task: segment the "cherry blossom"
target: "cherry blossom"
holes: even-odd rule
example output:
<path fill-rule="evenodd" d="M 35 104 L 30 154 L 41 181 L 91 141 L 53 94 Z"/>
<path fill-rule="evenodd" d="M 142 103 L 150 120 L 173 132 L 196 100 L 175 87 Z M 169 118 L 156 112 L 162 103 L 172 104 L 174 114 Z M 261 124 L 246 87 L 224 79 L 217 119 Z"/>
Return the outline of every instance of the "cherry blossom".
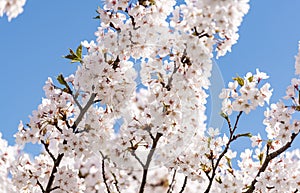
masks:
<path fill-rule="evenodd" d="M 20 14 L 23 12 L 23 6 L 25 5 L 26 1 L 27 0 L 1 0 L 0 3 L 0 17 L 2 17 L 5 13 L 7 16 L 9 21 L 10 21 L 14 18 L 15 18 Z"/>
<path fill-rule="evenodd" d="M 40 192 L 44 193 L 57 192 L 82 193 L 99 192 L 138 193 L 149 192 L 206 192 L 299 192 L 300 150 L 287 151 L 298 135 L 300 122 L 295 115 L 299 110 L 299 79 L 293 79 L 287 89 L 285 101 L 269 104 L 272 93 L 271 85 L 267 82 L 269 75 L 256 69 L 255 73 L 249 72 L 244 76 L 236 76 L 219 95 L 222 100 L 221 115 L 227 123 L 225 128 L 208 128 L 206 111 L 208 94 L 207 89 L 211 88 L 212 58 L 225 55 L 238 40 L 238 29 L 249 8 L 249 0 L 204 0 L 200 1 L 186 0 L 181 3 L 173 0 L 149 1 L 106 0 L 103 6 L 98 8 L 100 22 L 93 41 L 82 41 L 75 51 L 71 50 L 65 57 L 78 65 L 76 72 L 66 77 L 61 74 L 57 76 L 57 83 L 49 77 L 44 86 L 45 96 L 37 109 L 33 111 L 29 122 L 24 124 L 21 120 L 16 135 L 16 146 L 8 146 L 6 141 L 1 138 L 0 161 L 1 176 L 0 192 Z M 266 106 L 264 122 L 265 130 L 262 134 L 242 133 L 239 127 L 240 119 L 256 109 Z M 33 157 L 21 150 L 28 142 L 43 146 L 41 153 Z M 242 138 L 247 138 L 253 145 L 240 153 L 231 147 L 233 143 L 237 143 Z M 296 74 L 299 60 L 296 56 Z M 10 13 L 6 7 L 2 12 Z M 8 15 L 10 19 L 17 15 Z"/>

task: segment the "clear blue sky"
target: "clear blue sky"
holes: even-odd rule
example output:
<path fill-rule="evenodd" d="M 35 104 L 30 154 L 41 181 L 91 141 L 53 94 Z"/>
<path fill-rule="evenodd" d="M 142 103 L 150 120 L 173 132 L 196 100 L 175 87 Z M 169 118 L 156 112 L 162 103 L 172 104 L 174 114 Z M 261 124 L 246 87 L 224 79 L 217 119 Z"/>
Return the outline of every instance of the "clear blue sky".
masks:
<path fill-rule="evenodd" d="M 20 120 L 27 122 L 32 110 L 36 109 L 44 94 L 42 88 L 47 77 L 54 77 L 60 73 L 66 74 L 74 73 L 77 65 L 71 64 L 60 56 L 67 54 L 69 48 L 76 48 L 83 39 L 92 40 L 99 21 L 92 19 L 96 14 L 95 10 L 101 1 L 93 0 L 84 1 L 72 0 L 63 1 L 59 0 L 46 1 L 42 0 L 36 1 L 28 0 L 24 8 L 24 12 L 9 23 L 6 17 L 0 19 L 0 61 L 1 65 L 0 88 L 0 130 L 12 145 L 14 141 L 13 135 L 16 131 Z M 271 101 L 276 101 L 285 94 L 285 89 L 294 75 L 294 57 L 297 52 L 297 45 L 300 38 L 300 27 L 299 23 L 300 15 L 300 1 L 290 0 L 283 1 L 273 0 L 256 1 L 252 0 L 249 14 L 245 17 L 240 30 L 240 38 L 238 43 L 233 47 L 232 52 L 217 61 L 226 85 L 236 73 L 243 76 L 248 70 L 255 72 L 256 67 L 270 74 L 269 81 L 274 89 L 274 94 Z M 264 127 L 262 124 L 263 108 L 241 119 L 240 131 L 262 131 Z"/>

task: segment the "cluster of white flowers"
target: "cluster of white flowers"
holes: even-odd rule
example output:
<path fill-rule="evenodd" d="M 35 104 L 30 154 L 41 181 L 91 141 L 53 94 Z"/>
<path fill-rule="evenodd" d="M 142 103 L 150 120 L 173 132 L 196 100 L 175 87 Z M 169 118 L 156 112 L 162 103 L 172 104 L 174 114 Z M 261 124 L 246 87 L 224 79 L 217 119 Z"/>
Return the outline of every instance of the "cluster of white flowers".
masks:
<path fill-rule="evenodd" d="M 300 110 L 297 96 L 299 80 L 295 79 L 287 90 L 287 97 L 294 101 L 294 105 L 289 107 L 282 103 L 272 104 L 270 110 L 266 111 L 265 123 L 268 140 L 263 140 L 260 135 L 251 137 L 255 153 L 250 148 L 241 153 L 238 168 L 232 165 L 238 154 L 230 148 L 231 143 L 242 137 L 250 137 L 250 133 L 241 134 L 237 132 L 238 121 L 243 112 L 247 114 L 258 106 L 262 106 L 269 102 L 272 92 L 269 83 L 260 84 L 269 77 L 257 69 L 255 74 L 247 73 L 245 77 L 236 77 L 220 95 L 223 100 L 222 115 L 228 123 L 228 133 L 221 135 L 219 128 L 207 128 L 205 114 L 207 99 L 206 89 L 209 88 L 213 57 L 216 47 L 217 57 L 225 54 L 238 39 L 238 28 L 249 8 L 248 0 L 203 0 L 199 1 L 189 0 L 179 3 L 174 0 L 140 0 L 136 1 L 122 0 L 106 0 L 104 7 L 98 9 L 100 25 L 96 33 L 97 41 L 83 41 L 75 52 L 71 51 L 67 58 L 80 63 L 76 73 L 68 77 L 60 75 L 56 78 L 60 85 L 56 86 L 49 77 L 44 88 L 46 97 L 33 113 L 28 124 L 20 123 L 16 139 L 17 144 L 40 143 L 44 148 L 41 154 L 31 159 L 28 154 L 15 154 L 16 147 L 8 147 L 4 140 L 0 154 L 1 178 L 0 192 L 68 192 L 72 193 L 109 192 L 133 193 L 138 192 L 245 192 L 282 190 L 279 185 L 289 187 L 285 190 L 295 191 L 299 182 L 299 167 L 292 171 L 292 164 L 299 164 L 299 152 L 283 153 L 291 144 L 299 132 L 298 121 L 291 121 L 293 113 Z M 233 111 L 237 111 L 238 115 L 234 125 L 230 120 Z M 82 46 L 87 49 L 87 54 L 82 57 Z"/>
<path fill-rule="evenodd" d="M 0 181 L 1 179 L 0 187 L 0 191 L 3 192 L 13 192 L 16 190 L 12 183 L 11 179 L 9 177 L 11 169 L 15 160 L 19 153 L 18 153 L 21 148 L 16 145 L 17 146 L 8 146 L 8 142 L 4 139 L 2 139 L 2 133 L 0 133 Z"/>
<path fill-rule="evenodd" d="M 256 109 L 257 106 L 264 106 L 265 102 L 269 103 L 270 98 L 272 94 L 272 88 L 270 91 L 270 84 L 266 83 L 262 86 L 260 88 L 258 87 L 261 80 L 267 79 L 268 77 L 266 74 L 261 72 L 257 69 L 255 74 L 248 72 L 244 78 L 240 77 L 234 78 L 234 82 L 230 82 L 228 85 L 228 88 L 222 90 L 221 95 L 220 93 L 220 98 L 223 99 L 222 106 L 222 112 L 228 115 L 232 115 L 232 111 L 236 111 L 238 112 L 242 111 L 248 114 L 252 110 Z"/>
<path fill-rule="evenodd" d="M 9 21 L 10 21 L 14 18 L 15 18 L 20 14 L 23 12 L 23 6 L 25 5 L 26 1 L 27 0 L 1 0 L 0 3 L 0 17 L 2 17 L 5 13 L 7 16 Z"/>

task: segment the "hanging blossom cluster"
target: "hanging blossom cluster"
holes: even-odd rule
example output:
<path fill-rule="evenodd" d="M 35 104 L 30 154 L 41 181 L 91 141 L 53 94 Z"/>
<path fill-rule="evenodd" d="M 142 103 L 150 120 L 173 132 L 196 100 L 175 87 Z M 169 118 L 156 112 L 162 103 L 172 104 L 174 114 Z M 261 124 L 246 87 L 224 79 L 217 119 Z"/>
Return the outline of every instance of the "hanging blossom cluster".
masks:
<path fill-rule="evenodd" d="M 299 133 L 299 123 L 293 115 L 299 111 L 298 86 L 299 80 L 293 80 L 287 91 L 287 99 L 292 100 L 292 105 L 285 105 L 281 102 L 274 104 L 265 113 L 266 137 L 238 132 L 238 123 L 241 116 L 269 102 L 272 92 L 269 83 L 263 83 L 269 77 L 257 69 L 255 74 L 247 73 L 245 77 L 236 77 L 220 95 L 223 100 L 221 114 L 227 122 L 228 131 L 221 134 L 220 128 L 207 128 L 205 114 L 207 99 L 206 89 L 210 88 L 210 80 L 213 55 L 224 56 L 238 40 L 238 28 L 249 8 L 248 0 L 216 0 L 186 1 L 179 3 L 173 0 L 150 1 L 106 0 L 105 5 L 97 10 L 101 24 L 95 33 L 97 40 L 92 42 L 83 41 L 80 46 L 65 57 L 73 62 L 80 63 L 74 75 L 57 77 L 57 84 L 49 77 L 44 87 L 45 97 L 30 118 L 30 122 L 26 124 L 20 123 L 19 130 L 15 135 L 18 146 L 10 148 L 5 141 L 1 139 L 1 192 L 63 193 L 117 192 L 119 193 L 170 192 L 295 192 L 299 191 L 299 151 L 286 152 Z M 231 144 L 243 136 L 251 139 L 254 150 L 247 149 L 241 153 L 237 168 L 233 166 L 233 160 L 237 159 L 238 153 L 230 148 Z M 43 152 L 33 158 L 18 150 L 27 143 L 37 143 L 43 145 Z M 87 52 L 83 56 L 83 48 Z"/>
<path fill-rule="evenodd" d="M 1 0 L 0 3 L 0 17 L 2 17 L 5 13 L 7 16 L 9 21 L 10 21 L 14 18 L 15 18 L 20 14 L 23 12 L 23 6 L 25 5 L 26 1 L 27 0 Z"/>
<path fill-rule="evenodd" d="M 258 87 L 261 81 L 269 77 L 265 73 L 261 72 L 256 68 L 256 74 L 253 75 L 250 71 L 244 78 L 240 77 L 234 78 L 234 82 L 230 82 L 227 89 L 224 88 L 220 94 L 220 98 L 223 99 L 222 106 L 222 112 L 228 115 L 231 115 L 233 111 L 242 111 L 248 114 L 251 110 L 255 110 L 259 106 L 264 106 L 265 102 L 268 103 L 272 94 L 272 89 L 270 89 L 270 84 L 266 83 L 262 86 L 260 88 Z"/>

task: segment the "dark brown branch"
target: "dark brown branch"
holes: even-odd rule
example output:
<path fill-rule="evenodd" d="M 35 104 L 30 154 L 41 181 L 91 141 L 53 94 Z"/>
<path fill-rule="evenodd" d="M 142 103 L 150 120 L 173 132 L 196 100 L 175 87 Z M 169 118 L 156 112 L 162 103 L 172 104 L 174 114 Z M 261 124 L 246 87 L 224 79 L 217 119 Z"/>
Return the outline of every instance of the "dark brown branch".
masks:
<path fill-rule="evenodd" d="M 42 193 L 45 193 L 45 191 L 42 185 L 39 181 L 38 179 L 37 182 L 37 183 L 40 188 L 42 191 Z"/>
<path fill-rule="evenodd" d="M 277 150 L 267 155 L 265 160 L 262 165 L 253 181 L 252 181 L 250 186 L 248 190 L 244 193 L 252 193 L 255 189 L 255 185 L 257 182 L 257 177 L 259 177 L 261 173 L 265 171 L 269 164 L 271 160 L 278 156 L 289 148 L 290 148 L 294 140 L 297 136 L 300 133 L 298 132 L 297 134 L 293 133 L 291 137 L 291 141 L 287 142 L 284 146 Z"/>
<path fill-rule="evenodd" d="M 100 150 L 100 153 L 102 157 L 102 177 L 108 193 L 111 193 L 110 189 L 107 183 L 107 179 L 105 175 L 105 159 L 107 159 L 106 155 L 105 157 L 104 155 Z"/>
<path fill-rule="evenodd" d="M 212 173 L 210 177 L 208 173 L 207 175 L 209 180 L 209 183 L 207 189 L 206 188 L 205 193 L 209 193 L 210 190 L 215 176 L 216 174 L 217 169 L 221 160 L 227 152 L 230 147 L 231 142 L 232 142 L 237 139 L 234 135 L 235 130 L 236 131 L 239 120 L 243 112 L 241 110 L 237 116 L 234 126 L 234 128 L 232 128 L 229 118 L 226 119 L 230 130 L 230 135 L 229 140 L 225 147 L 225 148 L 218 158 L 215 164 L 214 164 L 213 160 L 213 156 L 210 157 L 211 160 L 212 158 Z"/>
<path fill-rule="evenodd" d="M 112 176 L 113 175 L 115 183 L 114 181 L 114 184 L 118 193 L 121 193 L 120 188 L 119 190 L 118 182 L 117 178 L 115 174 L 111 172 Z"/>
<path fill-rule="evenodd" d="M 157 133 L 155 139 L 154 138 L 153 143 L 149 153 L 147 157 L 147 159 L 143 169 L 143 173 L 141 185 L 139 191 L 139 193 L 143 193 L 144 191 L 144 190 L 146 183 L 147 179 L 147 175 L 150 164 L 152 160 L 153 154 L 154 156 L 155 149 L 157 145 L 160 138 L 163 134 L 159 133 Z"/>
<path fill-rule="evenodd" d="M 187 182 L 187 176 L 185 176 L 184 182 L 182 187 L 179 193 L 183 193 L 185 189 Z"/>
<path fill-rule="evenodd" d="M 52 169 L 51 174 L 48 181 L 45 192 L 43 193 L 50 193 L 52 190 L 53 192 L 53 190 L 52 186 L 55 178 L 55 173 L 57 172 L 57 168 L 58 168 L 62 159 L 64 155 L 63 152 L 61 155 L 60 153 L 56 159 L 55 158 L 54 164 Z"/>
<path fill-rule="evenodd" d="M 202 37 L 206 37 L 209 38 L 210 37 L 208 33 L 205 33 L 205 31 L 203 29 L 200 33 L 198 32 L 196 27 L 193 28 L 194 32 L 191 34 L 199 38 L 200 40 Z"/>
<path fill-rule="evenodd" d="M 53 161 L 54 163 L 56 160 L 56 159 L 52 153 L 50 152 L 49 148 L 49 144 L 47 144 L 43 141 L 45 140 L 41 140 L 41 142 L 44 146 L 46 151 L 49 155 Z"/>
<path fill-rule="evenodd" d="M 165 87 L 169 92 L 171 89 L 173 79 L 173 75 L 176 73 L 179 68 L 179 65 L 178 68 L 175 61 L 174 64 L 174 68 L 172 73 L 168 80 L 168 82 L 166 86 Z"/>
<path fill-rule="evenodd" d="M 177 170 L 175 168 L 174 171 L 171 183 L 169 185 L 169 189 L 168 187 L 167 193 L 172 193 L 174 185 L 176 174 Z"/>
<path fill-rule="evenodd" d="M 62 129 L 58 126 L 58 122 L 57 121 L 54 125 L 57 130 L 61 133 L 63 133 Z M 66 122 L 66 121 L 62 119 L 62 120 Z"/>
<path fill-rule="evenodd" d="M 49 190 L 50 192 L 59 188 L 61 187 L 58 186 L 56 186 L 54 187 Z"/>

